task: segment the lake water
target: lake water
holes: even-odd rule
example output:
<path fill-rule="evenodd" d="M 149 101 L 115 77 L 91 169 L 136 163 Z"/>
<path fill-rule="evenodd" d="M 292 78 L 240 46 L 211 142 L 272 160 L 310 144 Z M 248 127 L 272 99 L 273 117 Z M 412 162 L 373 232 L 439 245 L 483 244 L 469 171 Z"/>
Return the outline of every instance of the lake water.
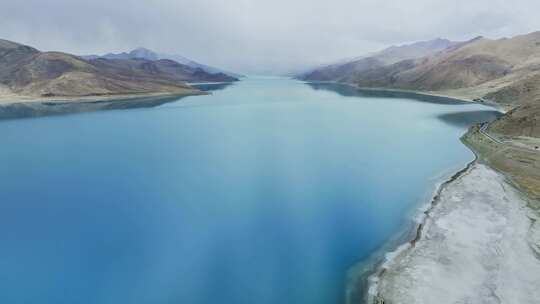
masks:
<path fill-rule="evenodd" d="M 279 303 L 312 304 L 344 303 L 349 269 L 369 256 L 405 227 L 417 207 L 422 204 L 437 182 L 473 159 L 473 154 L 458 141 L 469 123 L 494 117 L 493 111 L 483 105 L 455 103 L 443 98 L 428 98 L 414 95 L 355 90 L 349 87 L 327 84 L 312 85 L 282 78 L 249 78 L 229 86 L 204 86 L 212 95 L 146 103 L 147 108 L 127 109 L 80 114 L 0 121 L 0 303 L 81 304 L 188 304 L 275 304 Z"/>

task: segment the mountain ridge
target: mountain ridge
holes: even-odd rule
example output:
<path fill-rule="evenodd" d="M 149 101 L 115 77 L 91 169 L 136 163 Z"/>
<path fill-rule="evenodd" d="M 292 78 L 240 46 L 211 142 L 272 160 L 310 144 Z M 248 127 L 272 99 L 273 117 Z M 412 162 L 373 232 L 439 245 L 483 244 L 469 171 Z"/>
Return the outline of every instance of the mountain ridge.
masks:
<path fill-rule="evenodd" d="M 408 59 L 388 64 L 377 61 L 373 64 L 357 67 L 359 62 L 347 63 L 345 65 L 324 67 L 303 75 L 298 75 L 296 78 L 307 81 L 330 81 L 348 84 L 358 87 L 417 91 L 429 94 L 449 96 L 460 99 L 489 102 L 505 109 L 513 109 L 509 114 L 502 117 L 493 124 L 493 129 L 513 135 L 540 137 L 540 128 L 536 127 L 536 121 L 540 119 L 540 31 L 507 38 L 491 39 L 479 36 L 467 41 L 454 43 L 443 49 L 422 57 Z M 377 57 L 367 57 L 374 61 Z M 364 63 L 369 59 L 363 58 Z"/>
<path fill-rule="evenodd" d="M 230 82 L 238 79 L 222 74 L 213 74 L 168 60 L 150 60 L 141 58 L 125 60 L 113 59 L 92 59 L 86 60 L 71 54 L 60 52 L 42 52 L 33 47 L 6 40 L 0 40 L 0 87 L 1 99 L 7 101 L 11 100 L 59 97 L 66 98 L 97 97 L 123 95 L 167 94 L 182 95 L 203 94 L 186 82 Z"/>
<path fill-rule="evenodd" d="M 323 68 L 309 74 L 299 75 L 299 79 L 310 81 L 316 81 L 320 80 L 342 82 L 361 87 L 370 87 L 413 90 L 446 94 L 452 94 L 469 99 L 485 99 L 506 106 L 511 106 L 528 102 L 533 95 L 535 101 L 540 92 L 536 86 L 531 85 L 535 77 L 540 71 L 540 31 L 528 34 L 494 40 L 488 39 L 480 36 L 464 42 L 454 43 L 443 49 L 422 57 L 404 60 L 389 64 L 380 64 L 352 73 L 340 66 L 339 74 L 335 74 L 336 67 Z M 319 75 L 327 76 L 323 80 Z"/>
<path fill-rule="evenodd" d="M 83 55 L 79 57 L 87 60 L 91 60 L 100 58 L 111 59 L 120 59 L 124 60 L 131 59 L 135 59 L 139 58 L 151 60 L 169 59 L 185 65 L 189 66 L 193 68 L 199 68 L 208 73 L 215 74 L 224 74 L 235 78 L 239 78 L 243 77 L 242 75 L 235 73 L 230 72 L 214 67 L 209 66 L 192 60 L 180 55 L 166 54 L 158 53 L 144 47 L 138 47 L 128 52 L 114 53 L 109 53 L 102 55 Z"/>
<path fill-rule="evenodd" d="M 460 42 L 456 42 L 440 38 L 436 39 L 389 47 L 380 51 L 364 56 L 357 57 L 352 59 L 339 61 L 339 62 L 312 69 L 296 77 L 303 80 L 331 81 L 351 82 L 357 74 L 396 63 L 400 61 L 420 58 L 445 49 L 451 46 L 457 45 Z"/>

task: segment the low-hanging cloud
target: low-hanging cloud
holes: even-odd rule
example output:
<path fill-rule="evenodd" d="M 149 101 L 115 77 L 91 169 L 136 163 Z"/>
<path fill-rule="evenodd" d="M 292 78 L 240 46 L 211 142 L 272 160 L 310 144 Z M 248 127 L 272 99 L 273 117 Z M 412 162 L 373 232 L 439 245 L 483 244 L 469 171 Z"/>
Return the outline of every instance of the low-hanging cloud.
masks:
<path fill-rule="evenodd" d="M 332 1 L 310 0 L 161 0 L 147 1 L 125 0 L 110 1 L 100 0 L 36 0 L 14 1 L 0 0 L 0 37 L 28 44 L 43 50 L 58 50 L 80 54 L 116 52 L 143 46 L 160 52 L 180 54 L 199 61 L 237 71 L 251 73 L 284 73 L 342 58 L 353 57 L 391 45 L 440 37 L 463 40 L 482 35 L 495 38 L 525 33 L 540 29 L 540 19 L 536 16 L 540 8 L 540 0 L 467 0 L 411 0 L 407 1 L 371 0 L 342 0 Z"/>

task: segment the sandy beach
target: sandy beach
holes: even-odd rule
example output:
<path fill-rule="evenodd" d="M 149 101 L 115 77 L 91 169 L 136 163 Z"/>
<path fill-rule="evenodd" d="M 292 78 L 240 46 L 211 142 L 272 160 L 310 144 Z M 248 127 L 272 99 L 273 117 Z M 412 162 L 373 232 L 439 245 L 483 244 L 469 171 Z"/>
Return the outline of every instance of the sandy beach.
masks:
<path fill-rule="evenodd" d="M 418 237 L 407 245 L 381 266 L 377 273 L 371 276 L 368 303 L 408 303 L 540 303 L 540 227 L 537 213 L 528 207 L 527 198 L 506 181 L 504 176 L 485 165 L 476 162 L 453 181 L 444 185 L 420 227 Z"/>

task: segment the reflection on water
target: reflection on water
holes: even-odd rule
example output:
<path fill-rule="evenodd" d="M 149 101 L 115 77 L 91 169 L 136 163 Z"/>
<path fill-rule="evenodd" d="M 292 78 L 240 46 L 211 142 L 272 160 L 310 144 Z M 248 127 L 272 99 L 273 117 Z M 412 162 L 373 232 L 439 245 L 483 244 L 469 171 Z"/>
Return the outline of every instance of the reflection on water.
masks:
<path fill-rule="evenodd" d="M 210 83 L 206 84 L 193 84 L 192 86 L 202 91 L 210 92 L 213 91 L 217 91 L 222 90 L 234 84 L 235 83 Z"/>
<path fill-rule="evenodd" d="M 438 118 L 447 123 L 460 127 L 467 127 L 475 124 L 493 121 L 502 115 L 502 113 L 494 110 L 481 110 L 477 111 L 467 111 L 461 112 L 445 113 L 437 116 Z"/>
<path fill-rule="evenodd" d="M 399 91 L 368 89 L 360 89 L 347 85 L 332 83 L 305 83 L 315 90 L 325 90 L 335 92 L 342 96 L 350 97 L 353 96 L 358 97 L 381 98 L 415 99 L 413 100 L 418 101 L 441 104 L 465 104 L 469 103 L 460 100 L 446 97 L 425 95 L 413 92 Z"/>
<path fill-rule="evenodd" d="M 157 107 L 166 103 L 177 101 L 183 97 L 154 97 L 150 98 L 138 98 L 114 100 L 85 101 L 79 102 L 29 102 L 9 104 L 0 106 L 0 119 L 6 119 L 27 118 L 78 113 L 108 110 L 128 109 Z"/>
<path fill-rule="evenodd" d="M 29 102 L 0 105 L 0 119 L 5 119 L 28 118 L 46 116 L 110 110 L 136 109 L 139 108 L 151 108 L 178 101 L 184 98 L 183 96 L 164 96 L 160 97 L 149 97 L 90 101 L 67 102 L 63 101 L 39 102 Z M 193 86 L 202 91 L 209 92 L 223 90 L 231 85 L 230 83 L 221 83 L 217 84 L 201 84 Z"/>
<path fill-rule="evenodd" d="M 403 99 L 413 99 L 416 101 L 420 101 L 437 104 L 452 105 L 465 105 L 473 103 L 445 97 L 425 95 L 412 92 L 382 90 L 370 89 L 360 89 L 347 85 L 332 83 L 305 83 L 315 90 L 324 90 L 334 92 L 341 96 L 350 97 L 382 98 L 386 99 L 390 98 Z M 502 115 L 499 111 L 493 110 L 485 109 L 486 110 L 465 111 L 437 114 L 437 118 L 449 124 L 459 127 L 467 127 L 475 124 L 493 121 Z"/>

